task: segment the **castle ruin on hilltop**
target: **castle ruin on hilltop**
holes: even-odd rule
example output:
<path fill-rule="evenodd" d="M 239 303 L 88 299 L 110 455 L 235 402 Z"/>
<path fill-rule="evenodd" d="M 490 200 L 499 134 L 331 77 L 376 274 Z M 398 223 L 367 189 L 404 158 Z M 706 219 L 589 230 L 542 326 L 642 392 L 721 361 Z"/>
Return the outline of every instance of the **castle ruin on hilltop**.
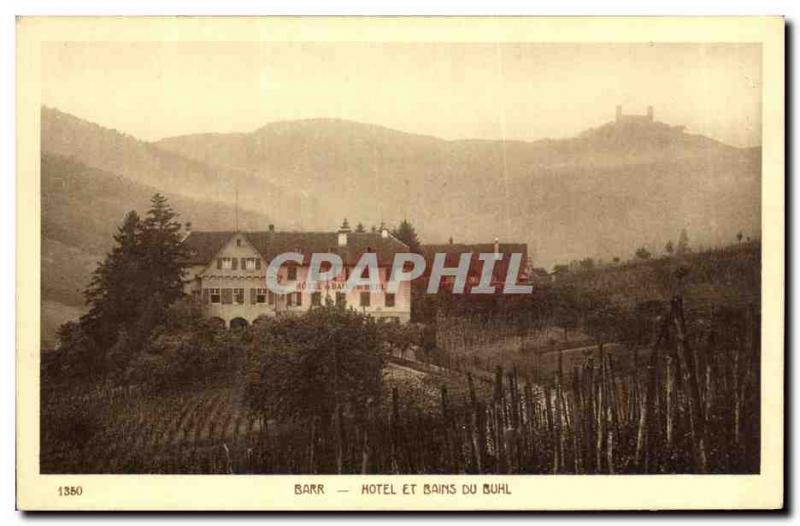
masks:
<path fill-rule="evenodd" d="M 619 123 L 648 122 L 654 122 L 654 109 L 652 105 L 647 106 L 647 112 L 645 115 L 637 114 L 622 114 L 622 105 L 616 105 L 616 122 Z"/>

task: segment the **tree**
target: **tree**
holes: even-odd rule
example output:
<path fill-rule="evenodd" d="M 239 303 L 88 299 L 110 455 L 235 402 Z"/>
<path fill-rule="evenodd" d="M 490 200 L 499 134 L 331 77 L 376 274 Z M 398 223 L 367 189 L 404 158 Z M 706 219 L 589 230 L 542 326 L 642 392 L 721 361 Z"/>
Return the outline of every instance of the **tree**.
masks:
<path fill-rule="evenodd" d="M 370 317 L 351 309 L 328 305 L 309 311 L 301 316 L 265 321 L 256 328 L 248 355 L 246 395 L 250 408 L 268 417 L 289 419 L 318 417 L 327 422 L 337 410 L 358 412 L 381 398 L 384 357 L 378 324 Z"/>
<path fill-rule="evenodd" d="M 97 344 L 91 339 L 82 325 L 73 321 L 69 321 L 60 326 L 57 333 L 60 344 L 58 353 L 59 361 L 57 373 L 63 377 L 79 377 L 93 374 L 102 365 L 100 361 L 94 359 L 93 353 L 97 348 Z"/>
<path fill-rule="evenodd" d="M 166 198 L 157 193 L 151 198 L 151 206 L 143 223 L 142 236 L 142 262 L 145 266 L 144 283 L 149 298 L 156 292 L 162 297 L 161 305 L 155 306 L 162 311 L 183 295 L 183 277 L 188 254 L 187 250 L 180 237 L 181 224 L 176 220 L 177 216 L 168 203 Z"/>
<path fill-rule="evenodd" d="M 138 384 L 146 384 L 158 390 L 183 389 L 191 385 L 208 385 L 216 381 L 233 381 L 232 376 L 239 373 L 244 360 L 245 346 L 243 342 L 247 336 L 245 332 L 220 330 L 212 320 L 202 317 L 200 303 L 186 297 L 170 305 L 161 323 L 150 333 L 146 347 L 132 357 L 124 371 L 126 381 Z"/>
<path fill-rule="evenodd" d="M 138 305 L 142 292 L 136 285 L 141 279 L 142 272 L 140 239 L 142 230 L 142 224 L 136 211 L 129 211 L 114 237 L 116 245 L 103 261 L 99 262 L 93 274 L 89 285 L 84 293 L 89 310 L 80 320 L 81 329 L 101 348 L 108 348 L 114 344 L 120 328 L 131 323 L 138 315 Z"/>
<path fill-rule="evenodd" d="M 60 347 L 67 351 L 85 347 L 87 341 L 91 348 L 83 351 L 84 358 L 93 364 L 86 369 L 95 372 L 104 372 L 108 369 L 124 367 L 147 341 L 153 328 L 163 320 L 166 310 L 174 301 L 183 296 L 183 275 L 187 254 L 180 237 L 181 226 L 166 199 L 159 194 L 155 194 L 144 220 L 134 211 L 128 212 L 114 237 L 115 245 L 103 261 L 98 263 L 88 287 L 84 292 L 89 311 L 80 320 L 80 333 L 70 329 L 64 329 Z M 76 346 L 73 334 L 80 334 L 81 346 Z"/>
<path fill-rule="evenodd" d="M 418 237 L 414 228 L 408 220 L 403 220 L 398 227 L 391 232 L 393 236 L 408 246 L 411 252 L 416 253 L 421 253 L 421 246 Z"/>
<path fill-rule="evenodd" d="M 689 244 L 688 235 L 686 229 L 682 229 L 680 235 L 676 252 L 679 255 L 686 254 L 689 250 Z"/>
<path fill-rule="evenodd" d="M 671 240 L 670 240 L 666 243 L 665 248 L 665 250 L 667 254 L 671 256 L 673 254 L 674 250 L 674 246 Z"/>
<path fill-rule="evenodd" d="M 355 232 L 358 233 L 363 233 L 365 232 L 365 228 L 363 224 L 364 223 L 359 222 L 356 227 Z"/>
<path fill-rule="evenodd" d="M 642 260 L 648 260 L 651 258 L 651 254 L 647 249 L 646 247 L 641 247 L 636 250 L 635 255 L 636 258 Z"/>

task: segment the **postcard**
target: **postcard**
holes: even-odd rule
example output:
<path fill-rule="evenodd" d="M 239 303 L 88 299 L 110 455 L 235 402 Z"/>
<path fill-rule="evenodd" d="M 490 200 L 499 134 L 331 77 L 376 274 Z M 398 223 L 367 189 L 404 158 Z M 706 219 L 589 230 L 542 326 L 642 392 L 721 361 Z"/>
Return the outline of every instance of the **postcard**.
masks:
<path fill-rule="evenodd" d="M 674 18 L 20 17 L 17 22 L 17 506 L 23 510 L 589 510 L 778 509 L 784 506 L 784 20 L 778 17 Z"/>

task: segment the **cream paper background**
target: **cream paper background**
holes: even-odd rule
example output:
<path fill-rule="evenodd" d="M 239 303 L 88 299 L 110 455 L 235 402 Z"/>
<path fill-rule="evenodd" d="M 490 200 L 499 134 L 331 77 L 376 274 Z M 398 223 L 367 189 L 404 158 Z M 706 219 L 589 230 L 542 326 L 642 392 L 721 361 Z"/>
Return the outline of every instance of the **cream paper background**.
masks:
<path fill-rule="evenodd" d="M 414 510 L 737 509 L 778 508 L 783 505 L 784 343 L 784 22 L 782 18 L 395 18 L 315 18 L 183 17 L 50 18 L 28 17 L 17 19 L 17 507 L 24 510 L 320 510 Z M 66 41 L 97 42 L 175 41 L 374 42 L 682 42 L 761 43 L 762 47 L 762 412 L 761 473 L 757 475 L 521 475 L 509 476 L 257 475 L 39 475 L 40 208 L 39 151 L 40 145 L 41 43 Z M 513 495 L 420 495 L 423 483 L 477 483 L 507 483 Z M 392 483 L 397 496 L 360 495 L 361 484 Z M 325 483 L 325 496 L 294 495 L 294 484 Z M 83 496 L 59 498 L 57 488 L 64 485 L 81 485 Z M 417 483 L 418 495 L 403 495 L 403 485 Z"/>

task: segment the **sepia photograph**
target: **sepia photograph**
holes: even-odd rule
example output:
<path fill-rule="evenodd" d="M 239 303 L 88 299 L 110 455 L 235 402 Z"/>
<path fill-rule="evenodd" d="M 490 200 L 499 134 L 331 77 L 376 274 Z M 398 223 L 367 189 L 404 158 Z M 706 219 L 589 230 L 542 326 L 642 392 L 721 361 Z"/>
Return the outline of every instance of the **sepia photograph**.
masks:
<path fill-rule="evenodd" d="M 529 41 L 487 32 L 475 39 L 406 39 L 308 38 L 314 28 L 300 19 L 289 22 L 310 32 L 262 39 L 229 31 L 226 38 L 86 38 L 43 38 L 37 45 L 32 156 L 31 188 L 36 200 L 36 285 L 37 347 L 22 374 L 35 381 L 35 459 L 38 475 L 68 476 L 47 491 L 75 503 L 90 493 L 80 476 L 105 475 L 358 475 L 358 481 L 339 487 L 310 478 L 287 479 L 292 495 L 311 499 L 349 493 L 372 499 L 407 492 L 395 475 L 435 476 L 411 492 L 419 497 L 526 498 L 507 476 L 586 475 L 589 484 L 602 484 L 597 475 L 764 476 L 765 422 L 783 421 L 781 408 L 765 415 L 764 360 L 782 367 L 782 331 L 768 351 L 763 346 L 765 289 L 765 254 L 782 261 L 782 207 L 776 224 L 764 222 L 768 179 L 782 188 L 783 172 L 765 172 L 769 138 L 784 131 L 765 125 L 765 50 L 756 39 L 618 39 Z M 780 232 L 779 252 L 767 250 L 765 238 Z M 782 40 L 782 20 L 764 25 Z M 265 30 L 282 22 L 261 18 Z"/>

